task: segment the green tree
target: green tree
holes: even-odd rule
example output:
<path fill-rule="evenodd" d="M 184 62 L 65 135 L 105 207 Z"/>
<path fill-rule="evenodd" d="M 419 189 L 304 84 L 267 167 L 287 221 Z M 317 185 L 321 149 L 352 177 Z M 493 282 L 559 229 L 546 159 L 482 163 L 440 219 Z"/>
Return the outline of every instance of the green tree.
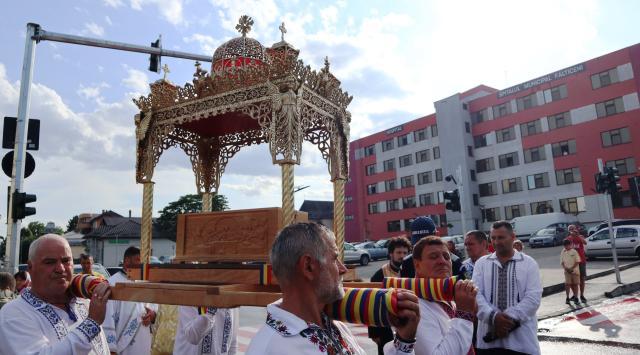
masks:
<path fill-rule="evenodd" d="M 31 233 L 34 238 L 34 239 L 44 234 L 45 234 L 45 229 L 46 227 L 44 223 L 37 221 L 33 221 L 28 224 L 27 227 Z"/>
<path fill-rule="evenodd" d="M 75 230 L 77 228 L 78 220 L 78 215 L 76 215 L 69 220 L 67 225 L 66 232 L 70 232 Z"/>
<path fill-rule="evenodd" d="M 30 244 L 36 239 L 38 235 L 34 232 L 34 229 L 37 233 L 39 227 L 38 223 L 42 226 L 42 233 L 44 230 L 44 226 L 41 222 L 30 222 L 28 226 L 21 228 L 20 245 L 20 252 L 19 263 L 26 263 L 28 259 L 28 252 Z"/>
<path fill-rule="evenodd" d="M 201 212 L 202 208 L 202 202 L 201 197 L 197 194 L 190 194 L 188 195 L 182 196 L 176 201 L 170 203 L 159 212 L 160 216 L 156 219 L 154 223 L 156 227 L 160 232 L 162 236 L 167 237 L 175 241 L 176 239 L 176 235 L 177 215 L 185 213 L 194 213 Z M 222 211 L 229 208 L 227 198 L 223 195 L 214 195 L 212 203 L 212 211 Z"/>

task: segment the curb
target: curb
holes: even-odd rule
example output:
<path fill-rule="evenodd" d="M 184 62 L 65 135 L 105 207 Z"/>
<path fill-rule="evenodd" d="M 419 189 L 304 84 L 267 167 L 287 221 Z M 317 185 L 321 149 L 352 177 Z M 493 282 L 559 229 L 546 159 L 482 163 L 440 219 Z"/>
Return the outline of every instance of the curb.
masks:
<path fill-rule="evenodd" d="M 545 297 L 557 293 L 562 292 L 566 289 L 564 283 L 557 284 L 551 285 L 543 288 L 542 297 Z M 609 275 L 615 273 L 615 269 L 612 268 L 607 270 L 590 275 L 587 276 L 586 280 L 589 280 Z M 636 266 L 640 265 L 640 261 L 636 261 L 619 267 L 620 271 L 626 270 Z M 614 290 L 608 293 L 612 294 L 618 289 L 622 288 L 636 284 L 636 283 L 631 283 L 633 284 L 623 285 L 618 287 Z M 638 288 L 631 291 L 623 291 L 621 290 L 616 292 L 623 292 L 618 295 L 624 294 L 622 293 L 626 292 L 633 292 L 640 289 L 640 282 L 637 282 L 637 286 Z M 617 296 L 611 296 L 612 298 Z"/>

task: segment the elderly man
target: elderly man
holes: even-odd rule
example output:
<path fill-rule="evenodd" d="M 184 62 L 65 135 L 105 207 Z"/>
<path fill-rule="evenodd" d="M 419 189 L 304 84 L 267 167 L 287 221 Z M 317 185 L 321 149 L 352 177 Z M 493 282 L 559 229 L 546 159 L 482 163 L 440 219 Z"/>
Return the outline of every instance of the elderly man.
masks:
<path fill-rule="evenodd" d="M 26 289 L 19 298 L 3 307 L 0 313 L 0 355 L 19 354 L 110 354 L 105 336 L 100 326 L 105 318 L 107 302 L 110 295 L 109 285 L 101 284 L 96 287 L 90 301 L 72 297 L 68 291 L 71 281 L 73 269 L 73 260 L 70 246 L 64 238 L 54 234 L 48 234 L 40 237 L 30 244 L 28 255 L 28 267 L 32 280 L 31 288 Z"/>
<path fill-rule="evenodd" d="M 283 298 L 267 306 L 267 316 L 266 323 L 253 339 L 247 351 L 247 355 L 262 354 L 365 354 L 364 350 L 359 346 L 348 327 L 341 322 L 329 319 L 323 310 L 326 305 L 341 299 L 345 295 L 341 279 L 346 270 L 340 259 L 333 233 L 323 226 L 315 223 L 297 223 L 284 228 L 275 239 L 270 256 L 273 270 L 282 291 Z M 398 310 L 397 317 L 389 316 L 396 329 L 396 337 L 393 344 L 389 343 L 385 348 L 385 354 L 401 354 L 412 353 L 419 316 L 417 297 L 411 292 L 400 290 L 398 294 Z"/>
<path fill-rule="evenodd" d="M 537 322 L 536 313 L 541 303 L 542 288 L 539 269 L 536 261 L 529 256 L 514 250 L 513 244 L 515 237 L 511 224 L 506 221 L 493 222 L 490 234 L 492 242 L 495 248 L 495 252 L 479 259 L 475 264 L 473 280 L 479 290 L 477 300 L 479 309 L 478 316 L 479 320 L 477 346 L 477 354 L 540 354 L 540 349 L 537 337 Z"/>
<path fill-rule="evenodd" d="M 473 354 L 472 336 L 473 332 L 473 321 L 477 312 L 476 294 L 477 290 L 471 281 L 466 280 L 455 283 L 454 302 L 433 302 L 419 299 L 421 317 L 418 329 L 415 350 L 416 355 L 447 354 L 455 355 L 462 354 Z M 422 239 L 414 246 L 413 257 L 417 278 L 446 278 L 452 276 L 452 265 L 450 252 L 447 246 L 438 236 L 429 236 Z"/>
<path fill-rule="evenodd" d="M 157 305 L 137 302 L 119 301 L 109 301 L 107 316 L 105 320 L 104 328 L 110 350 L 115 353 L 129 355 L 139 355 L 150 354 L 152 338 L 150 327 L 155 321 Z M 123 270 L 115 274 L 108 279 L 109 283 L 113 286 L 117 283 L 121 283 L 131 282 L 128 278 L 126 272 L 134 266 L 140 264 L 140 252 L 137 247 L 131 246 L 125 251 L 123 259 Z"/>
<path fill-rule="evenodd" d="M 101 274 L 92 270 L 93 265 L 94 261 L 92 256 L 87 254 L 81 254 L 80 257 L 80 263 L 82 267 L 82 274 L 87 274 L 102 278 L 104 278 Z"/>

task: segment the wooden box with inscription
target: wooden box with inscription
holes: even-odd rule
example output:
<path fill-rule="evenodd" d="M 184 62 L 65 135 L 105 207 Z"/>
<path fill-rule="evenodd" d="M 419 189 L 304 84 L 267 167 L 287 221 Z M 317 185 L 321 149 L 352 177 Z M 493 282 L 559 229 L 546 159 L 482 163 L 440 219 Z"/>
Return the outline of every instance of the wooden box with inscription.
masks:
<path fill-rule="evenodd" d="M 194 261 L 203 262 L 268 262 L 270 249 L 276 235 L 283 227 L 283 213 L 281 208 L 263 208 L 259 209 L 238 210 L 206 213 L 183 214 L 178 216 L 177 227 L 176 253 L 175 262 L 190 262 Z M 308 217 L 306 212 L 296 212 L 295 222 L 307 221 Z"/>

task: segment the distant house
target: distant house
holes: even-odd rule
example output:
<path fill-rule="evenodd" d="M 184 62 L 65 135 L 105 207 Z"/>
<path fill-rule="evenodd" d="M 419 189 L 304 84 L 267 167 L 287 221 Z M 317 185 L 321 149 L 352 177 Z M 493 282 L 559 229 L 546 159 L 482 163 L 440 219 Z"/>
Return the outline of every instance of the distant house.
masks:
<path fill-rule="evenodd" d="M 124 217 L 112 211 L 106 211 L 94 217 L 89 221 L 92 230 L 84 236 L 88 252 L 94 257 L 95 262 L 100 263 L 106 266 L 119 266 L 122 261 L 124 251 L 130 246 L 140 246 L 141 217 Z M 175 256 L 175 242 L 165 237 L 161 237 L 159 231 L 154 227 L 152 231 L 152 246 L 151 255 L 156 256 Z"/>
<path fill-rule="evenodd" d="M 299 210 L 308 213 L 308 219 L 321 224 L 332 230 L 333 226 L 333 201 L 325 201 L 309 200 L 305 200 Z"/>
<path fill-rule="evenodd" d="M 74 231 L 70 231 L 62 235 L 68 242 L 71 248 L 73 259 L 79 259 L 80 255 L 86 252 L 85 249 L 85 244 L 84 235 L 80 233 Z"/>

